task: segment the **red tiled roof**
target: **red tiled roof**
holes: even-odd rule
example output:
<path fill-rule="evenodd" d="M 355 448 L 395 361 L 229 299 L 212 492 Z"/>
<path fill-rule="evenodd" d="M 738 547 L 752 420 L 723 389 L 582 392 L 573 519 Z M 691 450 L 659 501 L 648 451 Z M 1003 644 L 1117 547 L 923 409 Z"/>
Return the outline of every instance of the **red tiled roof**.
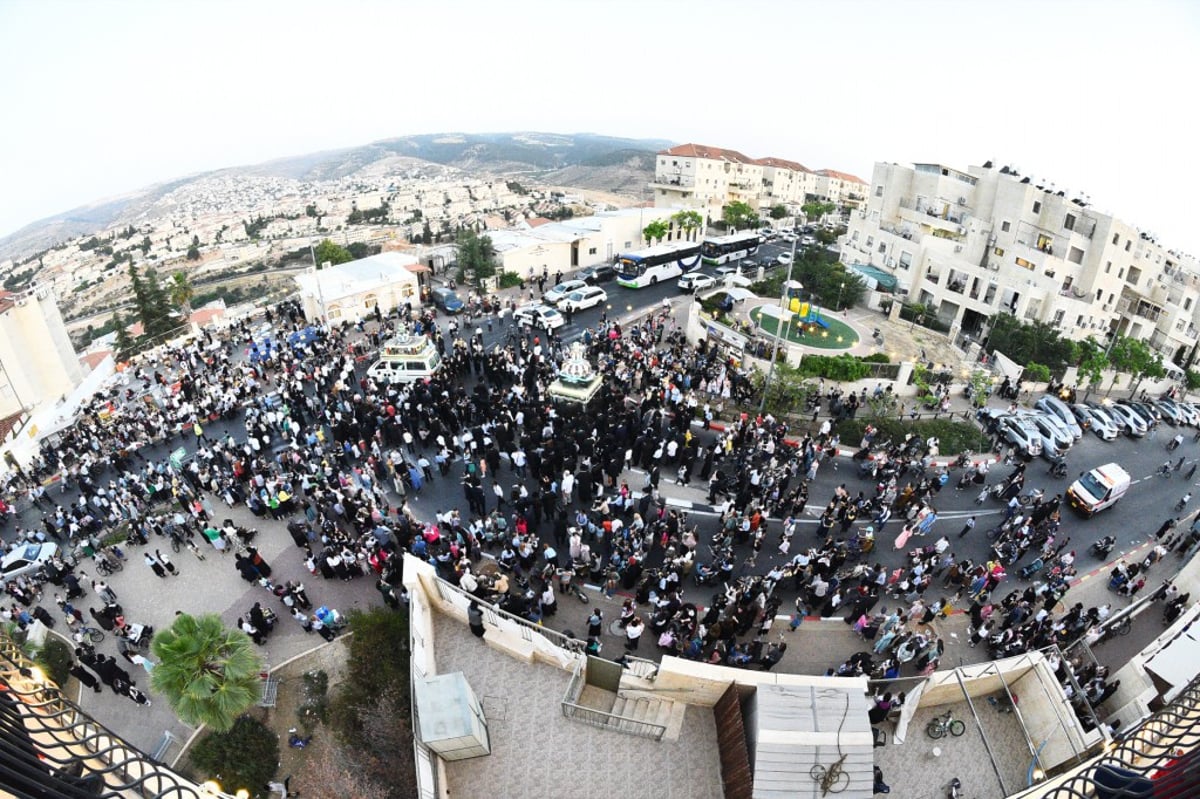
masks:
<path fill-rule="evenodd" d="M 226 308 L 216 307 L 218 308 L 202 308 L 193 312 L 189 318 L 189 322 L 196 324 L 202 327 L 203 326 L 214 319 L 219 318 L 225 314 Z"/>
<path fill-rule="evenodd" d="M 551 222 L 551 220 L 543 217 L 533 217 L 526 220 L 527 223 L 532 229 Z"/>
<path fill-rule="evenodd" d="M 79 357 L 79 361 L 87 366 L 89 370 L 93 370 L 108 357 L 113 354 L 112 350 L 103 349 L 83 354 Z"/>
<path fill-rule="evenodd" d="M 20 420 L 25 414 L 24 410 L 20 410 L 6 417 L 0 419 L 0 441 L 7 441 L 14 428 Z M 5 292 L 6 296 L 9 293 Z"/>
<path fill-rule="evenodd" d="M 15 302 L 11 299 L 14 293 L 6 290 L 0 290 L 0 314 L 13 306 Z"/>
<path fill-rule="evenodd" d="M 737 151 L 697 144 L 689 143 L 674 147 L 659 153 L 661 155 L 668 155 L 729 161 L 746 164 L 756 164 L 756 161 Z"/>
<path fill-rule="evenodd" d="M 758 160 L 757 163 L 766 166 L 784 168 L 800 172 L 813 172 L 798 162 L 772 157 L 767 157 Z"/>
<path fill-rule="evenodd" d="M 817 174 L 823 176 L 866 185 L 866 181 L 848 173 L 832 170 L 824 169 L 818 171 Z"/>

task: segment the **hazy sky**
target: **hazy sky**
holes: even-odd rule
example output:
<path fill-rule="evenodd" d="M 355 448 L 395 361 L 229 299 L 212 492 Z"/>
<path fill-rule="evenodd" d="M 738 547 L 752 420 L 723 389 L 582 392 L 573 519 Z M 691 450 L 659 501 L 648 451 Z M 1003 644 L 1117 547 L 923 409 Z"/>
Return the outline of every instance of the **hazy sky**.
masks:
<path fill-rule="evenodd" d="M 1197 170 L 1188 142 L 1197 142 L 1200 2 L 810 2 L 619 0 L 375 2 L 188 2 L 75 2 L 0 0 L 0 92 L 6 121 L 0 130 L 0 235 L 53 213 L 189 173 L 414 133 L 531 130 L 655 137 L 735 148 L 753 157 L 772 155 L 870 177 L 873 161 L 940 161 L 960 168 L 992 159 L 1067 190 L 1088 192 L 1097 206 L 1158 234 L 1164 243 L 1200 255 L 1196 206 Z"/>

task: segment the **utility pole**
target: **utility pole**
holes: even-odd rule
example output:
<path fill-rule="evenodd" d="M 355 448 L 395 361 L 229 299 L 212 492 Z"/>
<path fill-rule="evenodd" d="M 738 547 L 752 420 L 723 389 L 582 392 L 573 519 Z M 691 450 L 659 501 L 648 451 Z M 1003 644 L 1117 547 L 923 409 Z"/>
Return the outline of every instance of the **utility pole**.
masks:
<path fill-rule="evenodd" d="M 787 309 L 787 296 L 788 286 L 791 282 L 796 255 L 797 239 L 792 240 L 791 255 L 788 265 L 788 271 L 781 294 L 780 302 L 781 314 L 777 319 L 776 332 L 772 347 L 770 364 L 764 383 L 758 411 L 760 415 L 764 412 L 767 394 L 775 371 L 777 355 L 783 330 L 784 321 L 783 314 Z"/>

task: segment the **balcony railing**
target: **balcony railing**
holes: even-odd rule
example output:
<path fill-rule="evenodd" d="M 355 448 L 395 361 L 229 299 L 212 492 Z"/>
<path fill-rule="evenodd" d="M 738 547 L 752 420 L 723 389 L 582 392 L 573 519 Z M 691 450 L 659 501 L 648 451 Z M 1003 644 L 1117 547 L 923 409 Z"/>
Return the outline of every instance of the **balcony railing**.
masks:
<path fill-rule="evenodd" d="M 584 661 L 580 660 L 577 664 L 568 685 L 561 707 L 564 717 L 600 728 L 661 741 L 666 732 L 666 726 L 619 715 L 576 704 L 585 686 Z"/>
<path fill-rule="evenodd" d="M 656 176 L 652 182 L 652 186 L 658 186 L 689 189 L 695 187 L 695 179 L 676 176 Z"/>
<path fill-rule="evenodd" d="M 39 669 L 6 633 L 0 632 L 0 719 L 6 744 L 0 747 L 0 784 L 4 795 L 30 799 L 52 796 L 66 799 L 127 796 L 181 799 L 210 799 L 229 795 L 204 790 L 153 759 L 93 720 L 88 714 L 64 697 L 59 687 L 41 677 Z"/>

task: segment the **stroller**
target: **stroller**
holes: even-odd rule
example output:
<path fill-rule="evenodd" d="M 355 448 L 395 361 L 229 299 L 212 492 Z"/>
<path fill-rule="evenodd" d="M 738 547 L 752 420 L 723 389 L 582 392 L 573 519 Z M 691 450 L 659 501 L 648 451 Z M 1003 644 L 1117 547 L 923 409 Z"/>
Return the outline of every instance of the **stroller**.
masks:
<path fill-rule="evenodd" d="M 1027 580 L 1031 578 L 1043 569 L 1045 565 L 1043 558 L 1039 557 L 1030 563 L 1020 568 L 1019 573 L 1020 578 Z"/>

